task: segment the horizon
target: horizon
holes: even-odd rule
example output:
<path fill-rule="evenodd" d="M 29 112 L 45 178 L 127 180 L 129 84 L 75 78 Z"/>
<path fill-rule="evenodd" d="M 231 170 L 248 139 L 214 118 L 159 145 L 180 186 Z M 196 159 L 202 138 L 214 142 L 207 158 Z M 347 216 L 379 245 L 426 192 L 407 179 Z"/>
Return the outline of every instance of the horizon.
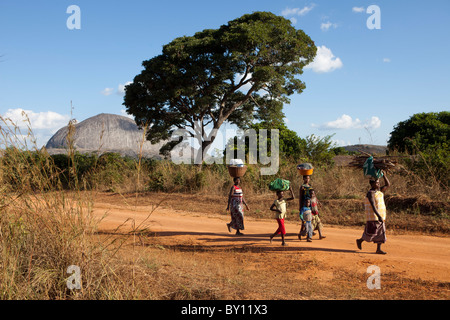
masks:
<path fill-rule="evenodd" d="M 338 146 L 365 144 L 384 146 L 396 124 L 422 112 L 437 112 L 449 110 L 450 64 L 444 63 L 450 54 L 450 45 L 448 41 L 450 2 L 442 0 L 424 4 L 417 1 L 354 1 L 342 3 L 327 0 L 309 1 L 282 0 L 276 3 L 267 0 L 238 2 L 233 0 L 226 3 L 167 1 L 163 3 L 152 1 L 135 1 L 128 3 L 99 1 L 93 2 L 85 1 L 32 2 L 4 0 L 0 5 L 0 88 L 0 116 L 11 119 L 24 129 L 22 111 L 28 115 L 39 146 L 44 146 L 53 134 L 74 118 L 79 122 L 102 113 L 107 113 L 127 116 L 123 104 L 124 87 L 142 70 L 141 63 L 160 54 L 163 46 L 176 38 L 210 28 L 216 28 L 247 13 L 258 11 L 269 11 L 289 19 L 295 28 L 304 30 L 316 44 L 318 51 L 315 61 L 307 66 L 300 78 L 307 85 L 303 93 L 290 96 L 291 103 L 284 106 L 286 126 L 303 138 L 312 134 L 322 137 L 334 135 L 332 139 Z M 374 13 L 367 13 L 372 4 L 379 8 L 379 25 L 372 29 L 368 28 Z M 70 29 L 74 12 L 72 4 L 80 9 L 79 24 Z M 230 124 L 224 124 L 223 129 L 234 129 Z"/>

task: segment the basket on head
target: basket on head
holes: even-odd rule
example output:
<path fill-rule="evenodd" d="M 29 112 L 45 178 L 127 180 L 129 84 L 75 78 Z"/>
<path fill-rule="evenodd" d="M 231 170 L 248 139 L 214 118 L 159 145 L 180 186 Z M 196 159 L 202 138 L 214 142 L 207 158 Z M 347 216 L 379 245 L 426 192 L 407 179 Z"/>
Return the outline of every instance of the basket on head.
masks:
<path fill-rule="evenodd" d="M 244 176 L 245 172 L 246 172 L 247 168 L 246 166 L 230 166 L 232 165 L 228 166 L 228 170 L 230 175 L 234 178 L 236 177 L 240 177 Z"/>
<path fill-rule="evenodd" d="M 297 166 L 297 170 L 299 174 L 300 175 L 305 176 L 314 174 L 313 173 L 314 167 L 309 163 L 302 163 Z"/>

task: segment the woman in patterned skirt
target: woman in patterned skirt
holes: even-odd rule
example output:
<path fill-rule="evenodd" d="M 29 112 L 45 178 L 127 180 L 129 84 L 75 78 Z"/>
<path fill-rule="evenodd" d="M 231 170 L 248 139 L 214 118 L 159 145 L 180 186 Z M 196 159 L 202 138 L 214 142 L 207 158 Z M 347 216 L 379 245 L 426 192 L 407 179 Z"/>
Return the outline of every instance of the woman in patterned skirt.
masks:
<path fill-rule="evenodd" d="M 230 233 L 232 228 L 236 230 L 236 235 L 243 235 L 239 230 L 244 230 L 244 218 L 243 205 L 245 205 L 248 211 L 250 209 L 245 201 L 241 187 L 239 186 L 240 182 L 240 178 L 238 177 L 233 178 L 234 184 L 231 189 L 229 194 L 228 201 L 227 211 L 230 210 L 231 216 L 231 222 L 226 225 Z"/>
<path fill-rule="evenodd" d="M 371 189 L 369 190 L 365 199 L 366 225 L 362 237 L 356 240 L 357 246 L 361 251 L 363 241 L 372 242 L 377 244 L 376 254 L 385 254 L 387 253 L 381 250 L 381 245 L 386 242 L 386 230 L 385 226 L 386 214 L 386 207 L 384 199 L 384 194 L 391 184 L 383 171 L 383 176 L 385 185 L 381 188 L 379 179 L 374 178 L 370 180 Z"/>

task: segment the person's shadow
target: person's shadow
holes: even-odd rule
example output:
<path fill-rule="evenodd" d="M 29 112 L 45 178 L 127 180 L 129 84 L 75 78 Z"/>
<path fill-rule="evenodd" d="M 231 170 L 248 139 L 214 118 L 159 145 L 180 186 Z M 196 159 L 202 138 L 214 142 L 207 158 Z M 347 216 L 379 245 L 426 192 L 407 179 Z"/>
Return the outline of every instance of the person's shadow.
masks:
<path fill-rule="evenodd" d="M 329 252 L 352 253 L 360 252 L 359 250 L 337 249 L 333 248 L 315 247 L 308 246 L 306 240 L 298 241 L 296 233 L 287 233 L 286 237 L 295 238 L 295 243 L 289 244 L 290 240 L 286 238 L 287 246 L 281 246 L 281 237 L 275 237 L 270 244 L 269 238 L 270 234 L 250 234 L 236 235 L 233 233 L 228 234 L 224 233 L 203 232 L 183 231 L 164 231 L 156 232 L 148 231 L 145 233 L 140 232 L 139 237 L 164 237 L 182 235 L 188 235 L 197 236 L 198 240 L 205 241 L 208 245 L 197 244 L 193 245 L 187 244 L 178 244 L 170 245 L 164 244 L 164 247 L 182 251 L 233 251 L 256 252 L 279 251 L 316 251 Z M 312 240 L 315 241 L 320 241 L 326 244 L 326 240 Z M 231 239 L 233 243 L 229 243 Z"/>

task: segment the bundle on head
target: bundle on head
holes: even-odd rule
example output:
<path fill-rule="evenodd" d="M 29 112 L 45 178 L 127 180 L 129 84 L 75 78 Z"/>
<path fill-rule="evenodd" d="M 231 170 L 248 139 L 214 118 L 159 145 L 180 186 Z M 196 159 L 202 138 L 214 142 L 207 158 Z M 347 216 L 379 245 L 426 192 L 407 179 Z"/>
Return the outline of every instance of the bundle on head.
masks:
<path fill-rule="evenodd" d="M 388 156 L 381 156 L 374 158 L 373 159 L 373 164 L 376 169 L 380 169 L 386 171 L 384 172 L 388 172 L 394 169 L 395 169 L 398 164 L 397 158 L 396 157 Z M 363 155 L 358 155 L 353 157 L 353 159 L 348 165 L 351 167 L 358 168 L 362 169 L 366 161 L 371 155 L 370 155 L 366 153 L 361 154 Z"/>

